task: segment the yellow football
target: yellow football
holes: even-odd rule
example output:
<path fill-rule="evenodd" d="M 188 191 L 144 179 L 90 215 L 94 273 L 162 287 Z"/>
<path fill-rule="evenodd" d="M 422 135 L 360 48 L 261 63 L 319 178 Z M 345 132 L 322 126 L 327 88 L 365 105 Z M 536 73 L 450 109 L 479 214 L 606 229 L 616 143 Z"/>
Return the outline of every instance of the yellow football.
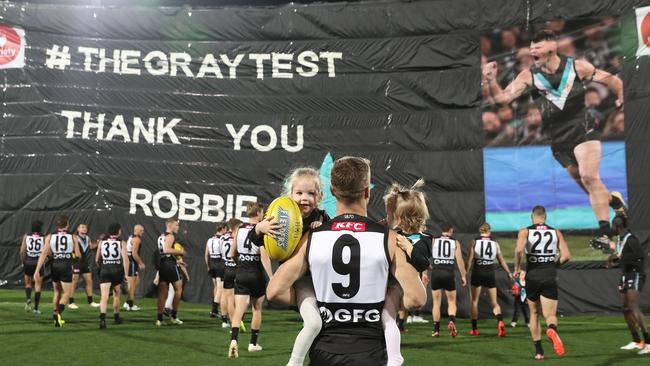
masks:
<path fill-rule="evenodd" d="M 182 250 L 183 248 L 183 246 L 179 243 L 174 243 L 173 248 L 174 249 L 178 250 Z M 181 260 L 182 258 L 182 256 L 180 255 L 175 255 L 175 257 L 177 260 Z"/>
<path fill-rule="evenodd" d="M 278 197 L 268 207 L 265 217 L 274 217 L 274 221 L 277 221 L 280 225 L 279 235 L 274 239 L 266 234 L 264 237 L 264 246 L 272 260 L 282 261 L 288 259 L 296 248 L 302 236 L 302 232 L 303 224 L 300 209 L 296 202 L 288 197 Z"/>

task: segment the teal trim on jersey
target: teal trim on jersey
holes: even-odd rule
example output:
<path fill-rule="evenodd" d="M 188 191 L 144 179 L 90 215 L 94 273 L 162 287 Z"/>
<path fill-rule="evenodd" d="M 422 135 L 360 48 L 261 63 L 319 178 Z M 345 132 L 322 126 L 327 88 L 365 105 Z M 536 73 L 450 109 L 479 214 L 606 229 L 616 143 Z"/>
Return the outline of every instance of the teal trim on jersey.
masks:
<path fill-rule="evenodd" d="M 543 74 L 539 73 L 534 73 L 535 77 L 543 84 L 547 91 L 548 91 L 553 95 L 558 98 L 564 97 L 562 92 L 566 86 L 570 74 L 573 67 L 573 58 L 568 57 L 566 61 L 565 66 L 560 85 L 559 84 L 558 89 L 554 89 L 551 85 L 549 81 L 545 78 Z M 568 95 L 570 89 L 566 94 Z"/>
<path fill-rule="evenodd" d="M 331 194 L 330 187 L 330 183 L 331 171 L 334 161 L 332 155 L 328 152 L 324 158 L 319 171 L 320 177 L 322 182 L 322 186 L 323 198 L 320 205 L 326 212 L 332 218 L 336 216 L 336 201 L 335 197 Z M 374 187 L 374 184 L 371 183 L 370 187 L 371 191 Z"/>
<path fill-rule="evenodd" d="M 598 225 L 591 206 L 575 206 L 577 207 L 558 208 L 547 212 L 548 216 L 547 223 L 551 226 L 558 229 L 597 229 Z M 516 231 L 531 224 L 531 215 L 530 211 L 518 212 L 509 211 L 511 212 L 486 212 L 486 222 L 488 222 L 494 232 L 509 232 Z M 610 216 L 613 217 L 614 213 L 610 208 Z"/>
<path fill-rule="evenodd" d="M 419 233 L 413 233 L 415 234 L 411 234 L 408 238 L 410 240 L 414 243 L 420 240 L 421 236 L 421 234 Z"/>

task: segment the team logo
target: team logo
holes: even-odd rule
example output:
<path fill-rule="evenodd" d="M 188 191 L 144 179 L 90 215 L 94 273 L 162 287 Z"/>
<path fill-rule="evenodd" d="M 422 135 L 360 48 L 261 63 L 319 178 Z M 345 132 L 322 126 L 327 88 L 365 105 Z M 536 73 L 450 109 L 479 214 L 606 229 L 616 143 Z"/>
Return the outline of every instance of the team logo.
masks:
<path fill-rule="evenodd" d="M 24 67 L 24 44 L 25 34 L 23 29 L 17 28 L 2 24 L 0 24 L 0 69 L 15 68 L 20 68 Z"/>
<path fill-rule="evenodd" d="M 636 56 L 650 55 L 650 7 L 636 8 L 637 22 L 638 46 Z"/>

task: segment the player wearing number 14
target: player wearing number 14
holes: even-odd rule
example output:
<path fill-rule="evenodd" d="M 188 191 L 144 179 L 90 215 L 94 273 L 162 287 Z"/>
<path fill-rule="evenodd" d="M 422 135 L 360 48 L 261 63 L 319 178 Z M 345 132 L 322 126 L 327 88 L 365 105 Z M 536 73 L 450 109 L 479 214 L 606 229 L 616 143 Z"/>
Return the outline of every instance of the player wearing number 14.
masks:
<path fill-rule="evenodd" d="M 102 241 L 99 246 L 96 256 L 97 263 L 100 267 L 100 289 L 101 293 L 100 308 L 100 321 L 99 328 L 102 329 L 106 328 L 106 319 L 107 305 L 111 290 L 113 288 L 113 308 L 114 320 L 116 324 L 121 324 L 122 320 L 119 315 L 120 307 L 121 283 L 126 280 L 125 276 L 128 272 L 129 260 L 127 253 L 125 241 L 119 239 L 121 233 L 121 227 L 118 223 L 114 223 L 108 226 L 108 238 Z"/>
<path fill-rule="evenodd" d="M 544 359 L 544 353 L 541 343 L 541 327 L 539 317 L 543 313 L 547 326 L 546 334 L 553 344 L 554 352 L 561 357 L 565 352 L 564 345 L 559 336 L 557 328 L 557 316 L 558 290 L 556 265 L 566 263 L 570 258 L 570 252 L 562 234 L 559 230 L 546 225 L 546 209 L 542 206 L 535 206 L 532 211 L 532 225 L 519 231 L 515 252 L 515 274 L 519 273 L 520 280 L 525 280 L 525 284 L 530 312 L 530 330 L 535 346 L 535 359 Z M 524 252 L 526 256 L 526 271 L 520 271 L 522 259 Z"/>

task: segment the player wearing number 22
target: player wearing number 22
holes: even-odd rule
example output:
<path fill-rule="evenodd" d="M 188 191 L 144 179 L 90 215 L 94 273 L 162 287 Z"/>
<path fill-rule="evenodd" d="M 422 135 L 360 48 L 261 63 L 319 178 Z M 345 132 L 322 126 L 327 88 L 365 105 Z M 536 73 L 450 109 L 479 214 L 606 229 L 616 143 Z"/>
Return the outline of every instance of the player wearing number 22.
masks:
<path fill-rule="evenodd" d="M 321 331 L 313 343 L 310 352 L 310 364 L 314 366 L 357 365 L 364 366 L 386 365 L 387 359 L 384 332 L 382 328 L 382 310 L 384 306 L 389 275 L 394 276 L 404 292 L 403 301 L 406 308 L 420 307 L 426 300 L 426 292 L 417 272 L 406 260 L 405 253 L 397 248 L 395 232 L 367 218 L 367 206 L 370 196 L 370 166 L 366 158 L 344 157 L 335 162 L 331 171 L 331 190 L 336 200 L 336 217 L 303 236 L 296 252 L 291 258 L 279 267 L 269 284 L 267 294 L 270 300 L 288 304 L 296 297 L 292 285 L 310 269 L 312 276 L 312 281 L 323 324 Z"/>
<path fill-rule="evenodd" d="M 113 288 L 113 308 L 114 320 L 116 324 L 121 324 L 122 320 L 119 315 L 120 307 L 121 283 L 126 280 L 125 276 L 128 272 L 129 262 L 129 258 L 127 254 L 126 243 L 118 238 L 122 233 L 120 224 L 114 223 L 108 226 L 108 238 L 102 241 L 99 246 L 96 256 L 96 260 L 100 268 L 100 289 L 101 293 L 100 308 L 100 319 L 99 328 L 102 329 L 106 328 L 106 317 L 107 305 L 111 290 Z"/>
<path fill-rule="evenodd" d="M 59 215 L 55 221 L 57 232 L 49 235 L 45 238 L 45 246 L 39 258 L 35 271 L 35 280 L 41 281 L 41 270 L 48 256 L 52 255 L 53 259 L 51 270 L 51 276 L 54 287 L 54 292 L 53 303 L 54 311 L 53 318 L 55 327 L 60 327 L 65 323 L 61 317 L 67 303 L 72 293 L 72 278 L 73 272 L 72 257 L 73 253 L 78 259 L 81 254 L 79 244 L 75 236 L 67 232 L 69 224 L 68 217 L 64 215 Z"/>
<path fill-rule="evenodd" d="M 530 313 L 530 331 L 535 347 L 535 359 L 544 359 L 544 353 L 541 343 L 541 327 L 539 318 L 540 314 L 544 316 L 547 326 L 546 334 L 553 344 L 554 352 L 561 357 L 565 352 L 564 346 L 559 336 L 557 327 L 558 323 L 556 314 L 557 310 L 558 296 L 557 275 L 556 266 L 566 263 L 570 258 L 570 252 L 561 232 L 551 227 L 546 224 L 546 209 L 542 206 L 535 206 L 532 211 L 532 225 L 519 231 L 515 252 L 515 275 L 519 274 L 520 279 L 526 289 Z M 521 270 L 521 264 L 524 252 L 526 256 L 526 270 Z"/>

